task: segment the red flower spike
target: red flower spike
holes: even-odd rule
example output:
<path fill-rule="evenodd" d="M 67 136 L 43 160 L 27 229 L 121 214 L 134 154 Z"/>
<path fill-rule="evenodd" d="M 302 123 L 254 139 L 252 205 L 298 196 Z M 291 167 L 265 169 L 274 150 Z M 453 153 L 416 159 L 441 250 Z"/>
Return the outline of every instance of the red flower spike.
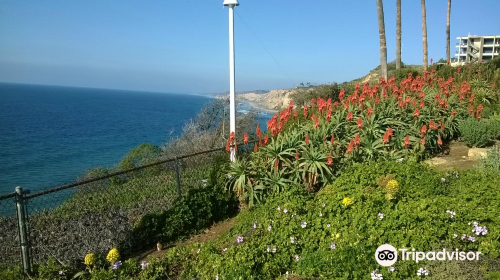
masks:
<path fill-rule="evenodd" d="M 441 139 L 439 135 L 438 137 L 437 144 L 441 146 L 443 144 Z"/>
<path fill-rule="evenodd" d="M 419 117 L 420 113 L 420 110 L 417 108 L 416 108 L 413 115 L 415 118 Z"/>
<path fill-rule="evenodd" d="M 423 125 L 421 129 L 421 135 L 425 135 L 427 131 L 427 126 L 425 125 Z"/>
<path fill-rule="evenodd" d="M 357 126 L 358 130 L 361 130 L 363 125 L 362 119 L 363 118 L 359 117 L 357 122 Z"/>
<path fill-rule="evenodd" d="M 307 105 L 304 105 L 303 109 L 304 113 L 303 111 L 304 118 L 307 118 L 308 113 L 308 109 Z"/>
<path fill-rule="evenodd" d="M 347 153 L 349 154 L 353 152 L 353 141 L 351 138 L 350 143 L 347 149 Z"/>
<path fill-rule="evenodd" d="M 353 113 L 351 112 L 349 112 L 347 116 L 347 121 L 350 122 L 351 122 L 353 117 Z"/>
<path fill-rule="evenodd" d="M 393 133 L 393 132 L 392 128 L 389 128 L 387 132 L 390 139 L 392 137 Z"/>
<path fill-rule="evenodd" d="M 315 129 L 319 128 L 319 121 L 318 116 L 315 116 L 314 123 L 314 128 L 317 128 Z"/>
<path fill-rule="evenodd" d="M 323 142 L 326 142 L 326 135 L 324 132 L 323 137 Z"/>
<path fill-rule="evenodd" d="M 249 138 L 248 140 L 248 134 L 246 133 L 244 133 L 244 144 L 247 145 L 248 143 Z"/>
<path fill-rule="evenodd" d="M 306 144 L 309 143 L 309 136 L 310 135 L 306 134 L 305 141 Z"/>
<path fill-rule="evenodd" d="M 420 101 L 419 108 L 423 108 L 424 106 L 424 101 L 422 101 L 424 100 Z"/>
<path fill-rule="evenodd" d="M 451 116 L 454 117 L 456 113 L 456 110 L 452 110 L 451 112 Z"/>
<path fill-rule="evenodd" d="M 331 152 L 330 153 L 327 161 L 327 165 L 331 165 L 330 166 L 333 164 L 333 160 Z"/>
<path fill-rule="evenodd" d="M 473 105 L 472 107 L 471 105 L 468 110 L 468 113 L 469 115 L 473 113 L 474 109 Z"/>
<path fill-rule="evenodd" d="M 356 134 L 354 141 L 354 145 L 357 147 L 361 146 L 360 145 L 360 138 L 359 134 Z"/>
<path fill-rule="evenodd" d="M 295 160 L 299 160 L 299 154 L 297 150 L 295 157 Z"/>
<path fill-rule="evenodd" d="M 420 142 L 421 145 L 424 146 L 425 146 L 425 138 L 422 138 Z"/>
<path fill-rule="evenodd" d="M 262 136 L 262 133 L 259 127 L 259 123 L 258 125 L 257 123 L 256 134 L 259 138 L 259 140 Z"/>
<path fill-rule="evenodd" d="M 444 122 L 442 123 L 441 124 L 441 131 L 444 132 L 445 128 Z"/>
<path fill-rule="evenodd" d="M 296 113 L 294 113 L 294 118 L 297 119 L 298 118 L 298 114 Z"/>
<path fill-rule="evenodd" d="M 368 117 L 370 117 L 373 113 L 373 108 L 368 108 L 367 113 Z"/>
<path fill-rule="evenodd" d="M 410 144 L 409 136 L 407 136 L 409 135 L 405 136 L 404 141 L 405 148 L 409 148 Z"/>
<path fill-rule="evenodd" d="M 334 142 L 334 135 L 332 132 L 331 140 L 331 144 L 335 143 Z"/>
<path fill-rule="evenodd" d="M 264 145 L 267 145 L 268 143 L 268 138 L 267 134 L 264 138 Z"/>
<path fill-rule="evenodd" d="M 254 153 L 257 153 L 258 149 L 257 144 L 256 142 L 254 145 Z"/>

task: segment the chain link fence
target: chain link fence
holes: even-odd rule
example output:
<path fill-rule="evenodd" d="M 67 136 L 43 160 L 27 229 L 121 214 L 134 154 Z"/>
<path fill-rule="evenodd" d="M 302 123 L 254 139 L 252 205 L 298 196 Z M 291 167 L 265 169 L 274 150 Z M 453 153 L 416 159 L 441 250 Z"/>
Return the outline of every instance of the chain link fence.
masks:
<path fill-rule="evenodd" d="M 123 255 L 130 255 L 156 243 L 156 240 L 141 240 L 140 233 L 133 231 L 144 215 L 169 210 L 176 199 L 185 194 L 191 189 L 204 187 L 207 182 L 214 158 L 218 156 L 228 156 L 224 149 L 216 149 L 159 161 L 127 170 L 110 173 L 106 170 L 95 169 L 73 183 L 32 193 L 26 192 L 21 197 L 15 193 L 0 197 L 0 265 L 22 264 L 19 219 L 16 209 L 16 199 L 22 198 L 24 206 L 27 242 L 32 263 L 46 262 L 51 256 L 65 263 L 80 262 L 88 252 L 104 253 L 113 247 L 118 247 Z"/>

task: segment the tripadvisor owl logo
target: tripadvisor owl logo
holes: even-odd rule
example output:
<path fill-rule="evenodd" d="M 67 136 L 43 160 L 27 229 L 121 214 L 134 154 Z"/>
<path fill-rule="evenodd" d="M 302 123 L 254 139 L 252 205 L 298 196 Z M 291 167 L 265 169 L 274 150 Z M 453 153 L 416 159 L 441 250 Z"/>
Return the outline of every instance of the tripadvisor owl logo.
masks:
<path fill-rule="evenodd" d="M 443 249 L 440 251 L 435 252 L 435 251 L 426 252 L 416 251 L 413 247 L 411 250 L 407 249 L 397 249 L 389 244 L 385 244 L 378 247 L 375 253 L 375 258 L 378 264 L 385 267 L 394 265 L 398 258 L 398 251 L 400 251 L 400 256 L 402 261 L 413 261 L 417 262 L 426 260 L 431 261 L 439 260 L 437 261 L 452 260 L 461 261 L 468 260 L 470 261 L 475 260 L 479 260 L 479 255 L 481 255 L 481 252 L 473 252 L 471 251 L 467 252 L 455 250 L 449 250 Z"/>
<path fill-rule="evenodd" d="M 397 250 L 392 245 L 386 244 L 382 244 L 384 245 L 379 246 L 376 251 L 375 254 L 376 261 L 382 266 L 392 266 L 397 260 Z"/>

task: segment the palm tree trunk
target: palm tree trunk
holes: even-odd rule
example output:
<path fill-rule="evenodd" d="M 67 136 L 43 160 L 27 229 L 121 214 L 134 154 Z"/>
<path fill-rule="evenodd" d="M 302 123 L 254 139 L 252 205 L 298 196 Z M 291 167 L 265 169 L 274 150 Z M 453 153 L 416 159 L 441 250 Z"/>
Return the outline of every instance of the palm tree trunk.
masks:
<path fill-rule="evenodd" d="M 451 63 L 450 58 L 450 18 L 451 4 L 451 0 L 448 0 L 447 16 L 446 31 L 446 42 L 447 40 L 446 55 L 447 63 L 449 64 Z"/>
<path fill-rule="evenodd" d="M 384 20 L 383 5 L 382 0 L 377 0 L 377 5 L 378 23 L 379 27 L 380 45 L 380 56 L 381 66 L 382 76 L 386 81 L 387 79 L 387 51 L 386 46 L 385 25 Z"/>
<path fill-rule="evenodd" d="M 401 0 L 397 0 L 397 24 L 396 29 L 397 33 L 396 40 L 396 69 L 400 69 L 401 67 Z"/>
<path fill-rule="evenodd" d="M 423 42 L 423 71 L 427 71 L 428 63 L 428 54 L 427 35 L 426 16 L 425 0 L 421 0 L 422 18 L 422 22 Z"/>

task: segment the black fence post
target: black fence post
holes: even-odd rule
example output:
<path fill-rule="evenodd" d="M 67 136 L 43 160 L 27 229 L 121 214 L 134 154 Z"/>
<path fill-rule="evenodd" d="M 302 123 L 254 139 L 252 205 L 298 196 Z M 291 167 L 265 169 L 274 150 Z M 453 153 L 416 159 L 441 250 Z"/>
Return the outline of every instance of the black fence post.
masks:
<path fill-rule="evenodd" d="M 179 162 L 177 157 L 175 157 L 175 163 L 176 181 L 178 194 L 179 198 L 182 194 L 181 191 L 180 172 L 179 167 Z"/>
<path fill-rule="evenodd" d="M 29 247 L 28 234 L 26 224 L 27 219 L 26 218 L 26 211 L 25 204 L 24 195 L 23 191 L 21 187 L 16 187 L 15 191 L 16 193 L 16 207 L 18 219 L 19 234 L 20 240 L 20 244 L 22 260 L 23 268 L 25 274 L 31 274 L 31 264 L 29 251 Z"/>

